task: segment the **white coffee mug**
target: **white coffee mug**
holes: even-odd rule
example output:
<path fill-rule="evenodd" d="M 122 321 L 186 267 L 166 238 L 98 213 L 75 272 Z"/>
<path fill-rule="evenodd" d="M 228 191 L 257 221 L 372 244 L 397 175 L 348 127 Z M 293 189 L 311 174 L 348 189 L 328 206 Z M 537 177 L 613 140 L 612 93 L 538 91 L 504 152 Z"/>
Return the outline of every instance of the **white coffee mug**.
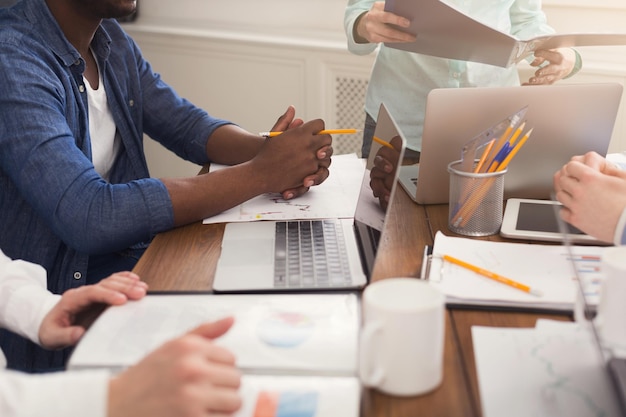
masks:
<path fill-rule="evenodd" d="M 441 292 L 424 281 L 413 278 L 390 278 L 371 283 L 364 291 L 362 296 L 363 324 L 360 340 L 359 372 L 362 383 L 366 386 L 375 388 L 385 393 L 400 396 L 410 396 L 426 393 L 440 385 L 443 377 L 443 352 L 445 328 L 445 297 Z"/>
<path fill-rule="evenodd" d="M 604 346 L 622 354 L 626 352 L 626 246 L 617 246 L 604 249 L 601 258 L 601 268 L 603 279 L 601 283 L 600 298 L 597 315 L 595 319 L 601 341 Z"/>

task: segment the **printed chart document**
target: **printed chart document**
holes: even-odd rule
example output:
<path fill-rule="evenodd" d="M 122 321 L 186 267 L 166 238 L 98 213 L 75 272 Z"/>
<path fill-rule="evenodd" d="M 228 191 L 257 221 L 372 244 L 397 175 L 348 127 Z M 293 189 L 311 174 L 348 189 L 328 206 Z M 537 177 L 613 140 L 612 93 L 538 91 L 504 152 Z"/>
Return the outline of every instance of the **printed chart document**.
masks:
<path fill-rule="evenodd" d="M 589 331 L 576 323 L 547 320 L 538 320 L 535 328 L 505 328 L 472 326 L 472 335 L 483 417 L 515 417 L 540 416 L 563 417 L 586 417 L 593 416 L 620 417 L 619 404 L 614 394 L 604 363 Z"/>
<path fill-rule="evenodd" d="M 242 222 L 262 220 L 285 220 L 331 218 L 353 218 L 355 211 L 365 167 L 365 161 L 354 154 L 345 154 L 332 157 L 329 177 L 322 184 L 310 188 L 308 192 L 301 196 L 292 200 L 284 200 L 280 194 L 266 194 L 255 197 L 231 209 L 204 220 L 204 224 L 232 222 Z M 224 167 L 212 164 L 210 172 Z"/>
<path fill-rule="evenodd" d="M 244 405 L 237 416 L 336 416 L 358 417 L 361 387 L 357 376 L 358 336 L 360 321 L 358 299 L 355 294 L 274 294 L 216 295 L 210 294 L 160 295 L 151 294 L 139 301 L 107 309 L 94 323 L 77 346 L 68 363 L 68 369 L 105 368 L 119 371 L 137 362 L 155 348 L 204 322 L 230 316 L 235 316 L 234 326 L 214 343 L 230 349 L 237 357 L 237 365 L 244 374 L 241 391 L 244 398 Z"/>
<path fill-rule="evenodd" d="M 530 39 L 522 40 L 493 28 L 473 19 L 457 9 L 439 0 L 386 0 L 384 9 L 411 20 L 411 26 L 407 31 L 417 36 L 416 41 L 411 43 L 385 43 L 388 47 L 445 58 L 483 63 L 508 68 L 539 50 L 563 47 L 612 45 L 626 45 L 626 33 L 584 33 L 543 35 Z"/>
<path fill-rule="evenodd" d="M 576 300 L 578 288 L 573 267 L 565 247 L 561 245 L 549 245 L 487 241 L 458 237 L 449 237 L 437 231 L 428 276 L 430 283 L 443 291 L 447 298 L 447 304 L 451 306 L 478 305 L 493 307 L 550 311 L 572 311 Z M 599 246 L 575 246 L 571 248 L 575 258 L 575 264 L 582 281 L 586 298 L 591 305 L 597 305 L 599 299 L 600 283 L 602 276 L 600 269 L 600 257 L 605 247 Z M 478 267 L 495 273 L 539 291 L 542 295 L 534 295 L 486 277 L 478 273 L 453 263 L 443 260 L 443 255 L 448 255 Z"/>

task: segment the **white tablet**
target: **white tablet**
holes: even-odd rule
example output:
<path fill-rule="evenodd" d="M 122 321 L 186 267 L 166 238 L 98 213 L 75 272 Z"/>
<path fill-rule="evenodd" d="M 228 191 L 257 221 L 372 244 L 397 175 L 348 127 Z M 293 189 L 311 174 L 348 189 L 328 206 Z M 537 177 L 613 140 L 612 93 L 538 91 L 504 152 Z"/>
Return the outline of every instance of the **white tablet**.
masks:
<path fill-rule="evenodd" d="M 559 202 L 550 200 L 541 200 L 512 198 L 507 201 L 500 232 L 501 236 L 509 238 L 559 242 L 563 242 L 563 237 L 560 232 L 557 220 L 558 210 L 561 205 Z M 578 229 L 568 224 L 568 234 L 571 242 L 576 243 L 599 244 L 607 244 L 606 242 L 602 242 L 584 233 Z"/>

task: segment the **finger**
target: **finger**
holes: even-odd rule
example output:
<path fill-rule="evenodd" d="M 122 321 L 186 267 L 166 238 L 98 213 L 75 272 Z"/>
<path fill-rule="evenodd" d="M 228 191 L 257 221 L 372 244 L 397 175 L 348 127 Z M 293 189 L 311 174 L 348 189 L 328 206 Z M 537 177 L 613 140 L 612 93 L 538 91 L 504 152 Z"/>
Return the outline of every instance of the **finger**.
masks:
<path fill-rule="evenodd" d="M 142 298 L 146 294 L 148 286 L 145 282 L 139 280 L 139 277 L 135 274 L 129 272 L 127 273 L 117 273 L 99 282 L 96 286 L 104 287 L 111 290 L 120 292 L 126 296 L 126 297 L 134 300 Z"/>
<path fill-rule="evenodd" d="M 321 161 L 328 161 L 328 165 L 326 167 L 330 166 L 330 159 L 333 153 L 333 149 L 332 146 L 328 145 L 323 147 L 317 151 L 317 158 Z"/>
<path fill-rule="evenodd" d="M 72 346 L 76 344 L 82 337 L 86 331 L 86 329 L 80 326 L 73 326 L 65 328 L 57 328 L 55 331 L 55 345 L 59 347 L 66 346 Z"/>
<path fill-rule="evenodd" d="M 283 131 L 288 129 L 292 122 L 294 122 L 295 112 L 295 108 L 291 104 L 285 112 L 280 116 L 272 127 L 271 131 Z"/>
<path fill-rule="evenodd" d="M 89 306 L 99 303 L 110 305 L 119 305 L 124 304 L 127 300 L 126 295 L 121 292 L 107 288 L 101 285 L 90 285 L 68 290 L 63 295 L 63 299 L 62 300 L 65 310 L 73 313 L 77 313 Z"/>
<path fill-rule="evenodd" d="M 317 172 L 313 175 L 305 177 L 303 183 L 306 188 L 310 187 L 314 185 L 318 185 L 324 182 L 329 176 L 329 170 L 324 167 L 320 167 Z"/>
<path fill-rule="evenodd" d="M 205 323 L 197 327 L 188 333 L 192 334 L 197 335 L 210 339 L 214 339 L 223 335 L 227 331 L 231 328 L 234 322 L 234 317 L 230 316 L 213 322 Z"/>
<path fill-rule="evenodd" d="M 294 188 L 286 190 L 281 193 L 282 197 L 284 200 L 288 200 L 296 198 L 303 195 L 307 192 L 309 191 L 309 187 L 302 186 L 300 187 Z"/>
<path fill-rule="evenodd" d="M 299 118 L 295 118 L 289 125 L 288 129 L 291 129 L 299 127 L 303 125 L 304 123 L 303 119 Z"/>
<path fill-rule="evenodd" d="M 211 417 L 232 417 L 232 414 L 241 408 L 242 400 L 238 392 L 234 390 L 217 387 L 211 387 L 205 391 L 208 393 L 207 398 L 208 409 Z"/>

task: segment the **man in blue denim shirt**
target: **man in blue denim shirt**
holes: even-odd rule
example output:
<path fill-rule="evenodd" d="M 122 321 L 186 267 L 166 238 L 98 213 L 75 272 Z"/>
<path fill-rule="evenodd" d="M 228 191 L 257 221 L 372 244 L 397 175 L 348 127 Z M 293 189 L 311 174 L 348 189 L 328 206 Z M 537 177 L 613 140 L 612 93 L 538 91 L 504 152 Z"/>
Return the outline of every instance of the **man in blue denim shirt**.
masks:
<path fill-rule="evenodd" d="M 9 9 L 0 9 L 0 157 L 0 248 L 10 257 L 40 264 L 48 271 L 48 289 L 59 294 L 78 286 L 99 281 L 113 271 L 130 269 L 154 234 L 216 214 L 264 192 L 281 192 L 286 199 L 296 197 L 327 178 L 332 152 L 331 137 L 315 134 L 325 128 L 322 119 L 303 123 L 290 106 L 272 128 L 286 133 L 266 141 L 227 121 L 214 118 L 179 96 L 154 73 L 131 38 L 127 36 L 113 18 L 129 14 L 136 8 L 135 0 L 22 0 Z M 144 132 L 183 158 L 198 164 L 213 162 L 234 166 L 203 176 L 179 179 L 150 179 L 142 144 Z M 44 352 L 28 341 L 3 332 L 0 342 L 11 368 L 30 372 L 62 367 L 68 352 Z M 94 166 L 96 157 L 107 155 L 104 172 Z"/>

